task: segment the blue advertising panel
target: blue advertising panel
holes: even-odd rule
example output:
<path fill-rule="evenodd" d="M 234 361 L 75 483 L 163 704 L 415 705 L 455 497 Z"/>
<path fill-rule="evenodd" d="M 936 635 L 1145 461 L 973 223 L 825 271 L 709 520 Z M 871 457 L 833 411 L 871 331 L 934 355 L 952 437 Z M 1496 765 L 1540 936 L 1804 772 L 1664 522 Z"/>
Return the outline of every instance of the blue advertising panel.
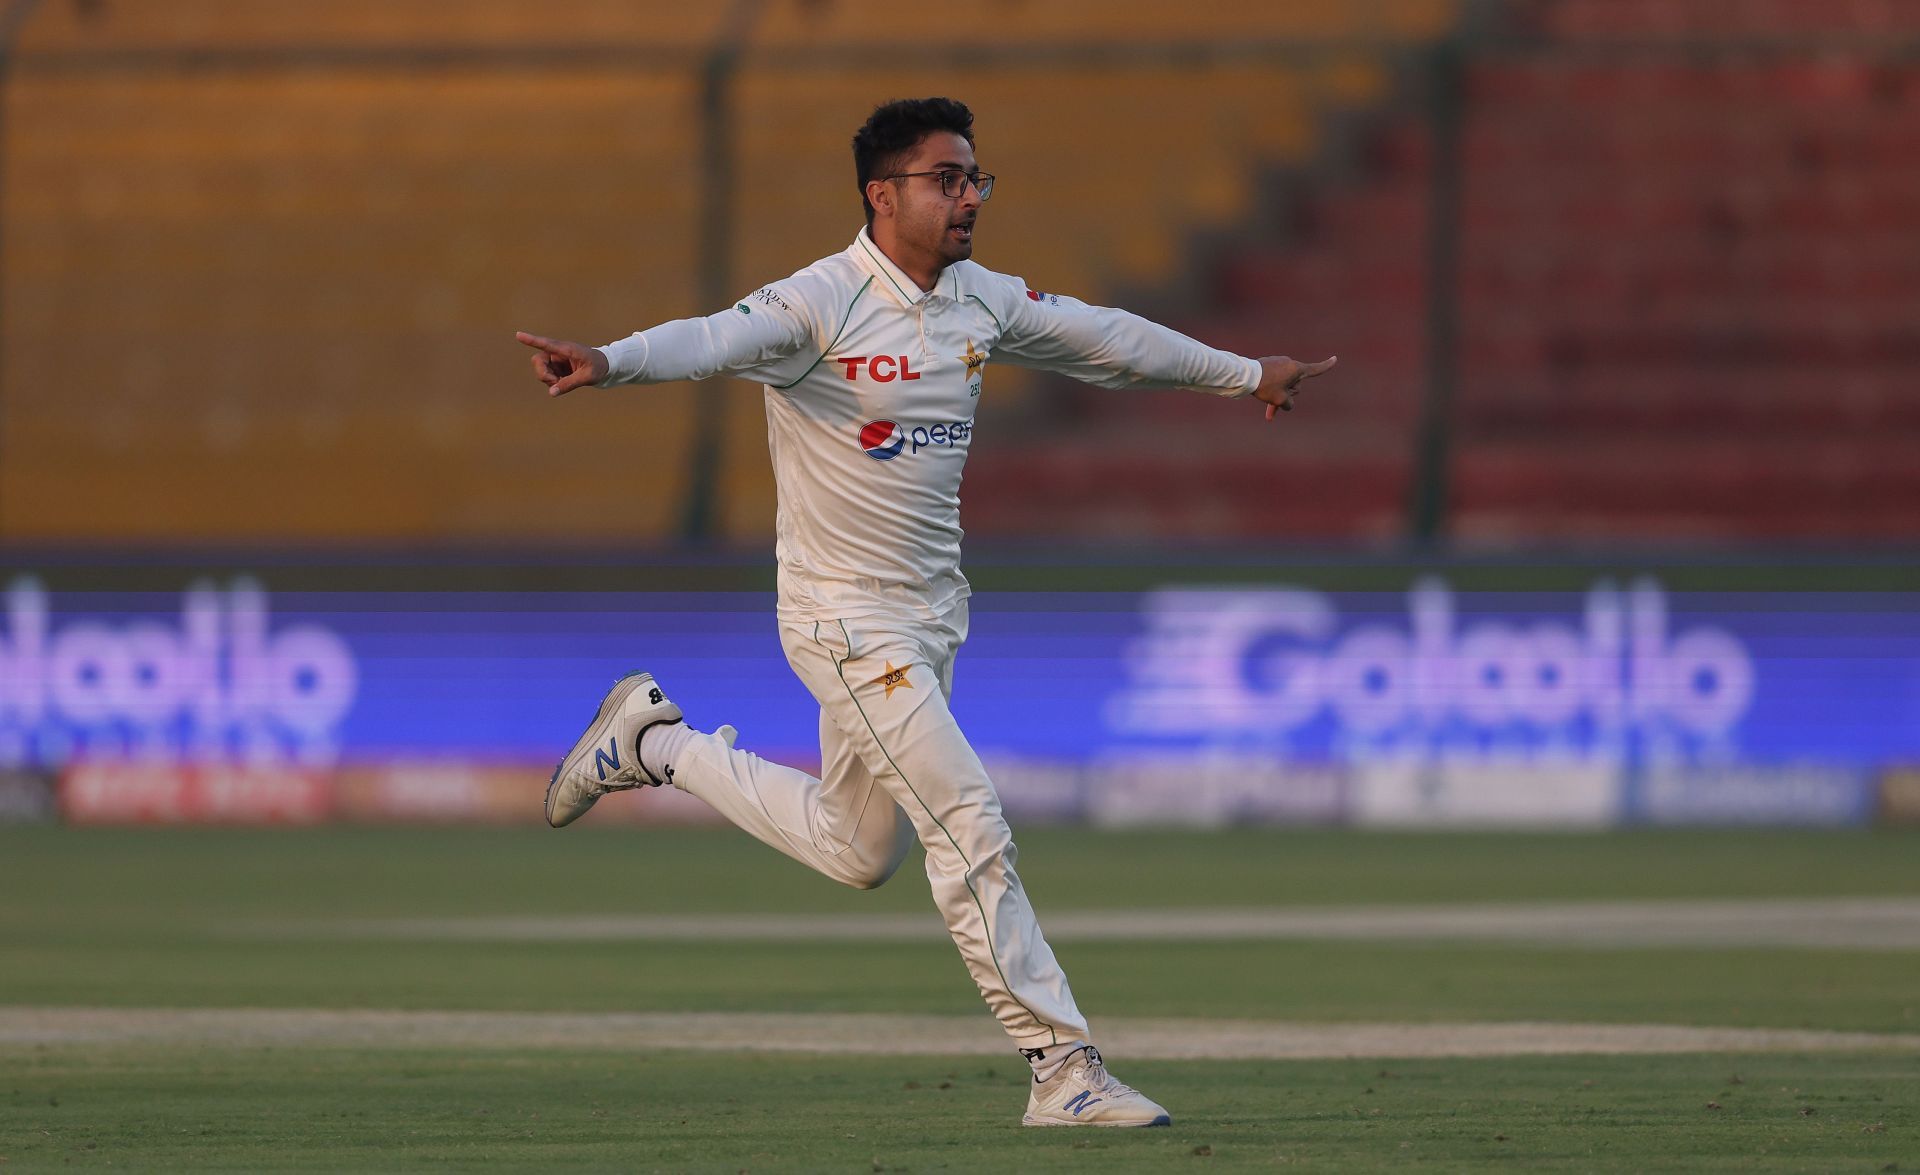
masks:
<path fill-rule="evenodd" d="M 1859 822 L 1870 815 L 1875 772 L 1920 761 L 1920 609 L 1897 593 L 1669 593 L 1653 580 L 1593 583 L 1586 592 L 1461 593 L 1430 576 L 1399 592 L 1339 592 L 1293 586 L 1171 587 L 1140 593 L 995 593 L 975 597 L 971 638 L 957 670 L 954 709 L 1017 809 L 1090 820 L 1353 820 L 1365 823 Z M 803 762 L 815 743 L 817 710 L 781 657 L 770 594 L 272 592 L 250 580 L 192 583 L 176 593 L 54 593 L 22 576 L 0 598 L 0 770 L 49 771 L 81 759 L 280 762 L 318 769 L 398 758 L 550 763 L 574 739 L 607 683 L 635 667 L 654 671 L 700 727 L 734 723 L 753 749 Z"/>

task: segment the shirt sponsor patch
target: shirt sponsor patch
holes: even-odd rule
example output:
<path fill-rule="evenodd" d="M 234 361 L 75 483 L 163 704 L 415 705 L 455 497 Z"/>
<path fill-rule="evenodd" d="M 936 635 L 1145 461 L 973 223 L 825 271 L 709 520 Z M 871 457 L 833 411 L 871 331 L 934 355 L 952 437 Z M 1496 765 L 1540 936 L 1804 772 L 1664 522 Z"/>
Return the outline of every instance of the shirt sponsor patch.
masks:
<path fill-rule="evenodd" d="M 875 382 L 886 383 L 897 379 L 911 381 L 920 379 L 923 374 L 912 369 L 910 356 L 855 356 L 835 357 L 833 361 L 843 364 L 846 380 L 853 381 L 861 378 L 863 365 L 868 376 Z"/>
<path fill-rule="evenodd" d="M 866 423 L 860 430 L 859 443 L 868 456 L 881 461 L 891 460 L 899 455 L 905 444 L 906 436 L 898 424 L 889 420 L 877 420 Z"/>
<path fill-rule="evenodd" d="M 764 287 L 749 296 L 748 301 L 755 301 L 767 306 L 775 306 L 786 311 L 791 311 L 792 307 L 780 294 L 770 287 Z"/>
<path fill-rule="evenodd" d="M 888 420 L 873 420 L 861 426 L 858 443 L 868 456 L 881 461 L 893 460 L 905 451 L 910 455 L 924 448 L 950 447 L 969 440 L 973 425 L 971 420 L 907 426 Z"/>

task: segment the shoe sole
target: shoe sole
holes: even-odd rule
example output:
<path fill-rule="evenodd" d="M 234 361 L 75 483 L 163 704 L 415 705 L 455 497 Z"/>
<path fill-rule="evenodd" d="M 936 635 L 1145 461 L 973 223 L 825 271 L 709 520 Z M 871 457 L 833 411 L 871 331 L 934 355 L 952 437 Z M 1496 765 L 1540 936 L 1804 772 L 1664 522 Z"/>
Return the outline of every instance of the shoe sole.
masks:
<path fill-rule="evenodd" d="M 555 791 L 566 764 L 589 747 L 597 747 L 610 718 L 641 683 L 654 681 L 650 672 L 636 672 L 619 679 L 603 698 L 594 720 L 569 752 L 559 761 L 551 777 L 545 798 L 544 817 L 551 828 L 565 827 L 554 822 L 553 804 Z M 637 750 L 629 748 L 629 753 L 637 754 Z M 576 816 L 564 823 L 572 823 Z"/>
<path fill-rule="evenodd" d="M 1146 1128 L 1171 1126 L 1170 1115 L 1162 1114 L 1150 1121 L 1139 1122 L 1086 1120 L 1079 1121 L 1036 1118 L 1030 1115 L 1023 1115 L 1022 1125 L 1032 1127 L 1090 1127 L 1125 1128 Z"/>

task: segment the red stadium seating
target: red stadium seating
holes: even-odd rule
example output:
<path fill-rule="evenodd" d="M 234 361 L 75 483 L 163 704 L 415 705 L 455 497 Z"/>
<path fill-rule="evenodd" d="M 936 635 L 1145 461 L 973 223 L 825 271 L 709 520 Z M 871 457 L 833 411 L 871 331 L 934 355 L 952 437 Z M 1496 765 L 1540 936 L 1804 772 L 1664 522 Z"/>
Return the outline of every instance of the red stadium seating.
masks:
<path fill-rule="evenodd" d="M 1469 542 L 1509 544 L 1559 539 L 1730 541 L 1914 540 L 1920 531 L 1920 323 L 1920 158 L 1920 76 L 1859 49 L 1818 56 L 1775 52 L 1590 56 L 1580 49 L 1594 39 L 1698 38 L 1704 9 L 1746 17 L 1714 37 L 1842 33 L 1899 22 L 1920 33 L 1916 6 L 1580 3 L 1538 6 L 1547 43 L 1531 53 L 1474 64 L 1470 74 L 1460 300 L 1464 335 L 1453 499 L 1455 535 Z"/>
<path fill-rule="evenodd" d="M 1920 3 L 1845 1 L 1561 0 L 1512 6 L 1513 28 L 1468 58 L 1457 300 L 1461 331 L 1449 498 L 1452 536 L 1472 546 L 1566 543 L 1912 542 L 1920 538 L 1920 139 L 1920 68 L 1896 47 L 1920 45 Z M 1223 346 L 1342 353 L 1344 365 L 1265 458 L 1235 445 L 1231 457 L 1196 441 L 1212 417 L 1170 397 L 1076 399 L 1084 415 L 1057 425 L 1067 445 L 1150 448 L 1164 464 L 1198 450 L 1199 469 L 1155 472 L 1169 503 L 1157 516 L 1174 536 L 1245 516 L 1243 537 L 1374 540 L 1397 534 L 1426 374 L 1426 235 L 1431 177 L 1423 116 L 1414 112 L 1376 128 L 1358 168 L 1275 189 L 1268 217 L 1282 227 L 1228 243 L 1205 284 L 1213 308 L 1186 325 Z M 1054 507 L 1098 517 L 1100 493 L 1060 483 L 1024 514 L 970 511 L 973 522 L 1045 529 L 1034 512 Z M 1260 484 L 1275 513 L 1247 517 L 1217 501 Z"/>

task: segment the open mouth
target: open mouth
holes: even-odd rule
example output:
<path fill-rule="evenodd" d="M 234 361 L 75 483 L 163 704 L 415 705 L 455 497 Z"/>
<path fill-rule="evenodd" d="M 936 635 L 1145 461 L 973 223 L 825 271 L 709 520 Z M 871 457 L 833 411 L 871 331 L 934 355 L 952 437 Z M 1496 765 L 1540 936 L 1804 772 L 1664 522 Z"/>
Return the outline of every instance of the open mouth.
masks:
<path fill-rule="evenodd" d="M 965 241 L 971 241 L 974 226 L 972 220 L 952 225 L 950 231 L 959 239 Z"/>

